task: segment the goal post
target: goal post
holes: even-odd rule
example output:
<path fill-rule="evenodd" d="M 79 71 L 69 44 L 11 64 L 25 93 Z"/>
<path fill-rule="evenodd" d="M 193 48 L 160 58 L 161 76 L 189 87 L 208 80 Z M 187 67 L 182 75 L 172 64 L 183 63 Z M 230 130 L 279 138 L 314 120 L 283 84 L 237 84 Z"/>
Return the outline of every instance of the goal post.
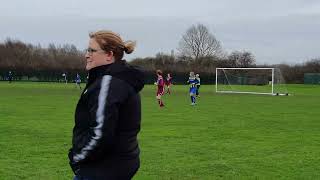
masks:
<path fill-rule="evenodd" d="M 254 94 L 277 95 L 289 95 L 285 85 L 284 79 L 279 68 L 216 68 L 216 84 L 215 89 L 217 93 L 231 93 Z"/>

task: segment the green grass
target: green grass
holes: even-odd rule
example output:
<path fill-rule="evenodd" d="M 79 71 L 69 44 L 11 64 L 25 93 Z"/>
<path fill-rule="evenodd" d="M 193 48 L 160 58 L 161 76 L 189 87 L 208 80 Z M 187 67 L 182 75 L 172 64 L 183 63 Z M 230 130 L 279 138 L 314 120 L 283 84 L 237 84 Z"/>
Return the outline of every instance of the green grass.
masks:
<path fill-rule="evenodd" d="M 242 92 L 261 93 L 267 93 L 272 94 L 272 85 L 229 85 L 219 84 L 217 88 L 218 91 L 227 91 Z M 286 94 L 287 92 L 287 90 L 286 85 L 282 84 L 274 84 L 274 95 L 275 93 Z"/>
<path fill-rule="evenodd" d="M 214 94 L 214 86 L 201 86 L 201 97 L 195 107 L 190 106 L 187 86 L 173 86 L 173 93 L 164 97 L 166 108 L 160 109 L 156 103 L 154 86 L 146 86 L 142 93 L 142 107 L 143 111 L 142 128 L 139 138 L 141 149 L 141 167 L 135 179 L 277 179 L 320 179 L 320 113 L 319 109 L 320 95 L 320 86 L 304 85 L 288 85 L 287 87 L 292 96 L 280 96 L 233 94 Z M 72 85 L 49 83 L 12 83 L 0 82 L 0 179 L 72 179 L 72 173 L 68 165 L 67 152 L 71 143 L 74 111 L 80 92 Z"/>

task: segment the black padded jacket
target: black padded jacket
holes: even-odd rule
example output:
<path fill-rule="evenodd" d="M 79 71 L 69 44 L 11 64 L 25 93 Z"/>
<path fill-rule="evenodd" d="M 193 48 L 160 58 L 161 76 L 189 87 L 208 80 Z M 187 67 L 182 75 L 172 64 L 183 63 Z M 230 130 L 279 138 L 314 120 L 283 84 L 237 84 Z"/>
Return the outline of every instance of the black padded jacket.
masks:
<path fill-rule="evenodd" d="M 144 73 L 137 68 L 129 65 L 123 60 L 111 64 L 97 67 L 90 70 L 87 84 L 78 102 L 75 113 L 75 125 L 73 129 L 72 147 L 69 152 L 70 165 L 76 175 L 98 179 L 130 179 L 138 169 L 140 165 L 139 156 L 140 152 L 137 139 L 137 135 L 140 131 L 141 113 L 141 105 L 139 93 L 144 86 Z"/>

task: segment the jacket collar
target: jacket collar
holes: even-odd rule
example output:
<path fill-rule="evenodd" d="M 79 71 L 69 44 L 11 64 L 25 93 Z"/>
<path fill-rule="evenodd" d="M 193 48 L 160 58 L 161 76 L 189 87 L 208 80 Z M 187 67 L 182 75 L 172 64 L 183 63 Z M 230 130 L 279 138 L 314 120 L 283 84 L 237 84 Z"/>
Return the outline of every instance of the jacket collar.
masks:
<path fill-rule="evenodd" d="M 89 70 L 89 78 L 88 80 L 89 82 L 94 80 L 107 74 L 108 74 L 108 69 L 110 69 L 110 66 L 114 63 L 110 64 L 109 64 L 96 67 Z"/>
<path fill-rule="evenodd" d="M 127 63 L 126 62 L 125 60 L 118 60 L 113 63 L 96 67 L 89 70 L 89 72 L 88 77 L 89 75 L 88 81 L 89 83 L 92 82 L 98 78 L 108 74 L 115 73 L 118 71 L 122 71 L 123 69 L 123 65 Z"/>

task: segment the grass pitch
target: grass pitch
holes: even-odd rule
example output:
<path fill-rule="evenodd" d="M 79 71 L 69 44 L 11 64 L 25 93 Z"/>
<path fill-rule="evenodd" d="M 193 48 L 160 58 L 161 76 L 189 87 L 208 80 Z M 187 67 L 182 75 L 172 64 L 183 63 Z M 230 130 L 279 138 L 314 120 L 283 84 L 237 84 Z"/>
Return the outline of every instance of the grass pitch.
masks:
<path fill-rule="evenodd" d="M 165 108 L 159 108 L 155 99 L 155 86 L 150 85 L 145 87 L 141 94 L 143 115 L 142 124 L 142 129 L 139 135 L 139 139 L 141 150 L 141 167 L 135 179 L 320 179 L 320 113 L 319 109 L 320 95 L 320 86 L 308 85 L 288 85 L 287 87 L 292 96 L 281 96 L 230 94 L 214 94 L 214 86 L 202 85 L 200 91 L 201 95 L 195 107 L 190 106 L 190 100 L 187 86 L 173 86 L 171 95 L 164 95 Z M 73 84 L 43 83 L 15 83 L 0 82 L 0 179 L 72 179 L 72 173 L 68 163 L 67 153 L 71 143 L 74 111 L 80 92 Z"/>

